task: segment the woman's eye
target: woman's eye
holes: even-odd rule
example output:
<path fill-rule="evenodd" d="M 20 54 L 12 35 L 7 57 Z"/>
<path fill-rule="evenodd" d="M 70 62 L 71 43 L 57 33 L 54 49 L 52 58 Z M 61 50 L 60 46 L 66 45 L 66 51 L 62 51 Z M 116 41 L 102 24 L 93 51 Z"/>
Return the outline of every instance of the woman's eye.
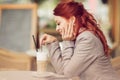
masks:
<path fill-rule="evenodd" d="M 57 25 L 60 25 L 60 23 L 57 23 Z"/>

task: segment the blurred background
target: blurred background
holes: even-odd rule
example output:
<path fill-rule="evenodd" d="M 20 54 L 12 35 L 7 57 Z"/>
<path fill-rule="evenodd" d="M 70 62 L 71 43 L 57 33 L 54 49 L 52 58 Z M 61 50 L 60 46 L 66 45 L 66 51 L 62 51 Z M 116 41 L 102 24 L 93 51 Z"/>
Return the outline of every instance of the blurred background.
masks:
<path fill-rule="evenodd" d="M 37 41 L 38 34 L 40 38 L 42 34 L 46 33 L 51 34 L 55 36 L 61 41 L 60 35 L 55 31 L 56 25 L 54 20 L 53 11 L 53 10 L 57 4 L 61 1 L 70 1 L 68 0 L 0 0 L 0 70 L 8 69 L 11 70 L 17 69 L 20 70 L 36 70 L 36 65 L 35 60 L 36 62 L 35 51 L 35 46 L 32 37 L 32 35 L 34 35 Z M 111 49 L 110 54 L 111 55 L 111 59 L 113 59 L 120 56 L 120 10 L 120 0 L 75 0 L 73 1 L 81 2 L 83 3 L 85 7 L 96 19 L 101 28 L 101 29 L 104 33 L 107 40 L 108 44 Z M 18 66 L 18 64 L 22 64 L 25 66 Z M 10 64 L 15 64 L 12 66 L 10 66 Z"/>

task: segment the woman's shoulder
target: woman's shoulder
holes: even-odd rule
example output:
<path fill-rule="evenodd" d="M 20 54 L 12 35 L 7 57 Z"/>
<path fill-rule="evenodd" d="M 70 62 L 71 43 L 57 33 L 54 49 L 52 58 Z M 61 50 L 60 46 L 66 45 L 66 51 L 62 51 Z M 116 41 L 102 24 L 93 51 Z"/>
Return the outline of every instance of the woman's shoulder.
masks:
<path fill-rule="evenodd" d="M 103 47 L 103 46 L 99 38 L 91 31 L 85 31 L 83 32 L 77 36 L 75 43 L 78 44 L 80 42 L 81 44 L 81 42 L 85 44 L 89 45 L 93 46 L 91 45 L 96 46 L 100 47 L 98 48 L 102 47 Z"/>
<path fill-rule="evenodd" d="M 84 39 L 87 40 L 92 40 L 96 38 L 96 36 L 91 32 L 93 31 L 85 31 L 81 33 L 77 36 L 76 40 Z"/>

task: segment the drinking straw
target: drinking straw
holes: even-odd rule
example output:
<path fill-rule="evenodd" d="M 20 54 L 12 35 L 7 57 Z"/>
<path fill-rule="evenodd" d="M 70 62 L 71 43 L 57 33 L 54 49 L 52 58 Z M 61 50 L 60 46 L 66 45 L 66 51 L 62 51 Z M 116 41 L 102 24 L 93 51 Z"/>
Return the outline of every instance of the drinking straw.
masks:
<path fill-rule="evenodd" d="M 34 35 L 32 35 L 35 47 L 36 51 L 37 52 L 38 52 L 37 43 L 36 43 Z"/>

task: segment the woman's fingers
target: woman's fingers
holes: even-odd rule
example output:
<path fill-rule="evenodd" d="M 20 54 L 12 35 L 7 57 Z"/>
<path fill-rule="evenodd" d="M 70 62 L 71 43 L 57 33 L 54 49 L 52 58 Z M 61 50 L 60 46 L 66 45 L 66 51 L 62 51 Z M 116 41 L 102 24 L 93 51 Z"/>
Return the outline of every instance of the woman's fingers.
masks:
<path fill-rule="evenodd" d="M 68 29 L 68 33 L 70 36 L 71 32 L 71 20 L 69 23 Z"/>
<path fill-rule="evenodd" d="M 72 21 L 70 21 L 67 26 L 63 27 L 62 30 L 62 39 L 65 40 L 73 40 L 74 36 L 74 32 L 73 34 L 74 30 L 73 32 L 74 26 L 73 27 L 74 22 Z"/>
<path fill-rule="evenodd" d="M 46 43 L 51 43 L 57 40 L 55 37 L 47 34 L 44 34 L 40 39 L 40 46 L 43 45 L 48 44 Z"/>
<path fill-rule="evenodd" d="M 73 36 L 73 23 L 70 21 L 66 27 L 63 27 L 62 32 L 62 39 L 65 40 L 72 40 Z"/>
<path fill-rule="evenodd" d="M 64 41 L 65 35 L 65 28 L 63 26 L 62 31 L 62 38 Z"/>
<path fill-rule="evenodd" d="M 46 34 L 44 34 L 40 39 L 40 47 L 42 44 L 43 46 L 46 39 Z"/>
<path fill-rule="evenodd" d="M 69 40 L 71 40 L 73 36 L 73 25 L 72 21 L 69 22 L 68 31 L 68 36 Z"/>
<path fill-rule="evenodd" d="M 73 35 L 73 21 L 71 21 L 70 24 L 70 29 L 69 33 L 72 39 Z"/>
<path fill-rule="evenodd" d="M 73 26 L 74 22 L 72 20 L 70 32 L 72 37 L 71 38 L 72 40 L 74 36 L 73 32 L 74 34 L 74 24 Z"/>

